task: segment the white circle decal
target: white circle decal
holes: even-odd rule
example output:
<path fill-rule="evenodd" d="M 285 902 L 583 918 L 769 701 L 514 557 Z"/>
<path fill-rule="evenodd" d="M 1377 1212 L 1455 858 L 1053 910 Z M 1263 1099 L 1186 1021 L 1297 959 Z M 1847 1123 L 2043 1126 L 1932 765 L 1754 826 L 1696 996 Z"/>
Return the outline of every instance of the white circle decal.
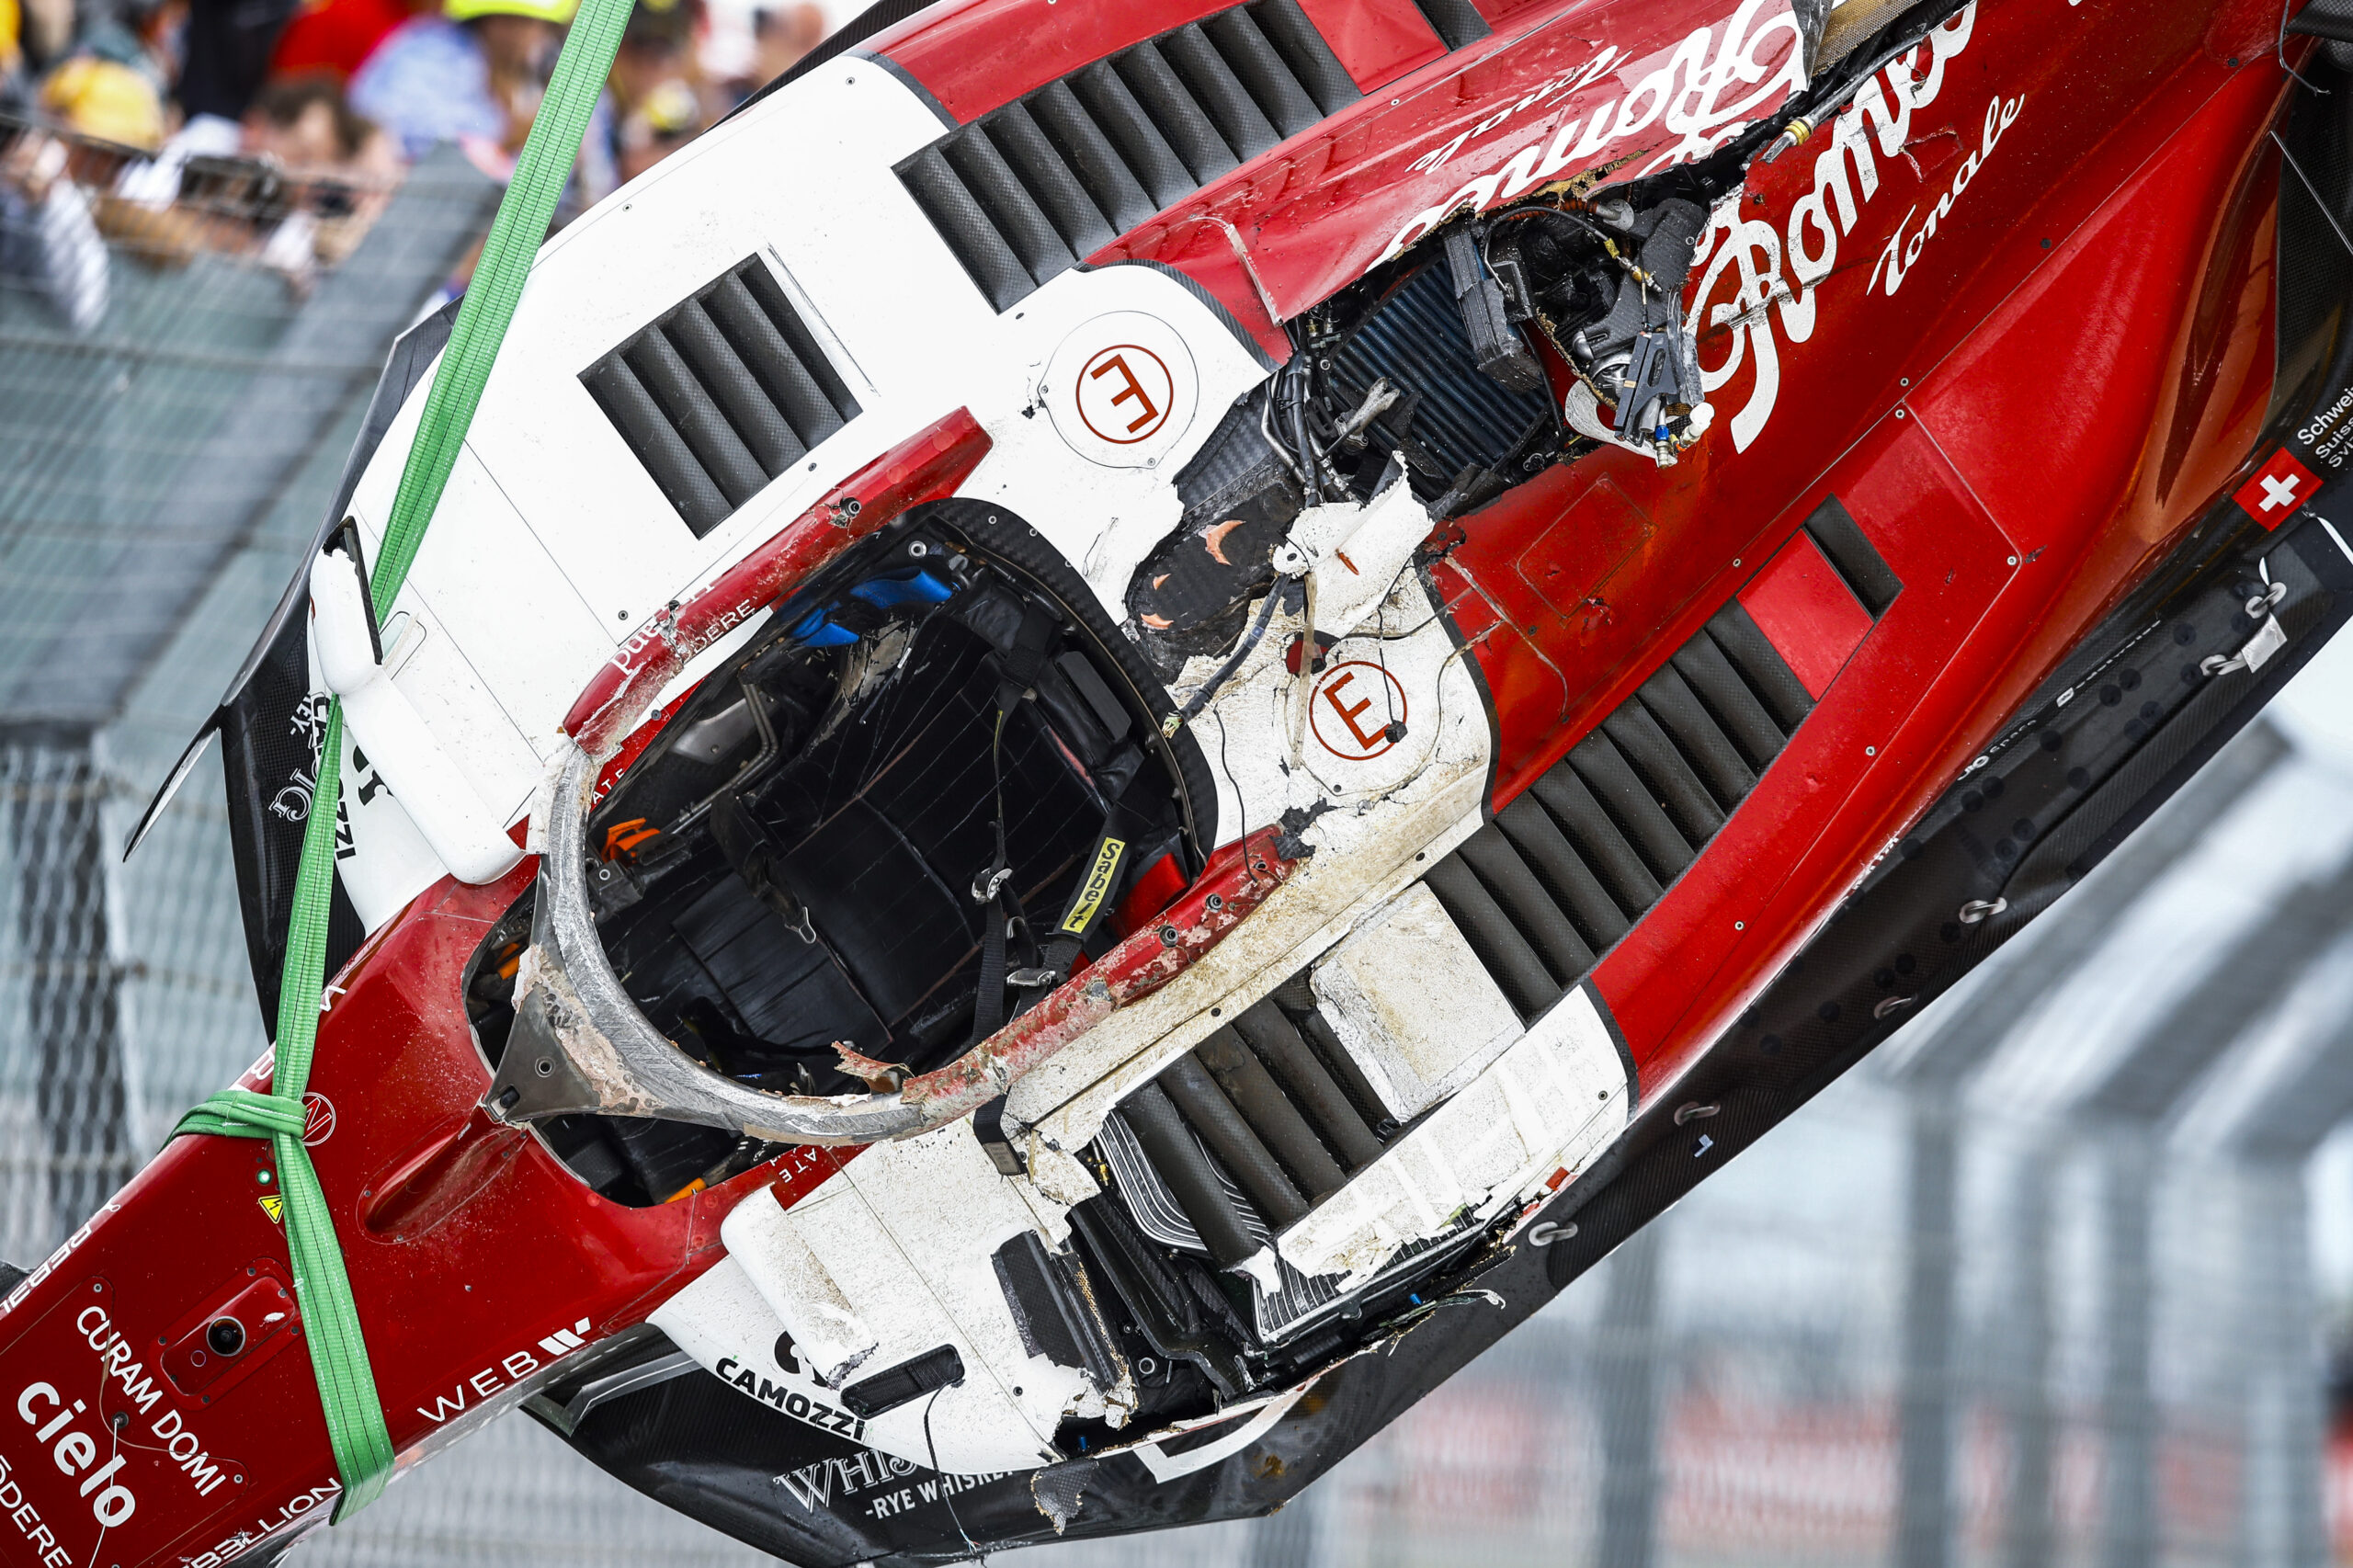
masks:
<path fill-rule="evenodd" d="M 1078 454 L 1106 468 L 1155 469 L 1185 436 L 1195 417 L 1199 398 L 1198 369 L 1182 336 L 1168 324 L 1144 312 L 1121 310 L 1092 319 L 1067 335 L 1049 361 L 1040 397 L 1058 434 Z"/>

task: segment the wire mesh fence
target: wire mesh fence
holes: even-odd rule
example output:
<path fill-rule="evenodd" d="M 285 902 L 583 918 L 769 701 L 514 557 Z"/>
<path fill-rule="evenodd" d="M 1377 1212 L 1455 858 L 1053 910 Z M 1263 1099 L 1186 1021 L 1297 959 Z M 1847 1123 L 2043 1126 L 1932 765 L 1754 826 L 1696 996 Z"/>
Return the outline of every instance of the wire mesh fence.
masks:
<path fill-rule="evenodd" d="M 1892 1564 L 1917 1568 L 2318 1563 L 2329 1560 L 2322 1341 L 2341 1297 L 2313 1260 L 2313 1158 L 2347 1111 L 2353 949 L 2334 936 L 2286 983 L 2231 992 L 2234 945 L 2346 858 L 2353 787 L 2317 764 L 2278 756 L 2130 877 L 2113 862 L 2101 913 L 2045 922 L 2007 957 L 1275 1517 L 1029 1554 L 1063 1567 L 1417 1568 L 1424 1564 Z M 0 1256 L 43 1256 L 155 1148 L 176 1117 L 266 1048 L 244 954 L 217 763 L 201 760 L 135 859 L 119 860 L 122 840 L 237 666 L 319 527 L 389 340 L 427 304 L 486 222 L 495 189 L 454 154 L 427 158 L 396 189 L 312 191 L 234 165 L 162 171 L 113 150 L 0 127 Z M 760 1558 L 606 1479 L 524 1417 L 508 1417 L 303 1549 L 314 1562 L 380 1565 L 529 1562 L 733 1564 Z M 2154 1110 L 2101 1112 L 2098 1094 L 2168 1033 L 2197 1035 L 2196 1070 Z M 2260 843 L 2279 821 L 2314 824 L 2284 858 Z M 40 159 L 55 166 L 40 202 L 9 179 Z"/>

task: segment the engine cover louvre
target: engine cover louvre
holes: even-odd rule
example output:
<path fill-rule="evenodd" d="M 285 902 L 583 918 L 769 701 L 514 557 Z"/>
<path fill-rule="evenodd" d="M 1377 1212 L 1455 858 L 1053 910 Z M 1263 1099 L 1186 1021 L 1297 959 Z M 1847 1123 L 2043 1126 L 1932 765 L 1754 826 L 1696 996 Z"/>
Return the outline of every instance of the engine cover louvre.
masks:
<path fill-rule="evenodd" d="M 684 301 L 581 373 L 581 381 L 697 537 L 705 536 L 861 411 L 858 401 L 766 263 L 754 255 Z"/>
<path fill-rule="evenodd" d="M 1362 97 L 1338 59 L 1296 0 L 1254 0 L 1128 48 L 986 114 L 895 165 L 903 183 L 991 304 L 1001 312 L 1147 219 Z"/>
<path fill-rule="evenodd" d="M 1814 704 L 1802 683 L 1736 601 L 1721 610 L 1574 748 L 1427 874 L 1426 881 L 1525 1022 L 1550 1009 L 1647 912 L 1740 805 Z"/>

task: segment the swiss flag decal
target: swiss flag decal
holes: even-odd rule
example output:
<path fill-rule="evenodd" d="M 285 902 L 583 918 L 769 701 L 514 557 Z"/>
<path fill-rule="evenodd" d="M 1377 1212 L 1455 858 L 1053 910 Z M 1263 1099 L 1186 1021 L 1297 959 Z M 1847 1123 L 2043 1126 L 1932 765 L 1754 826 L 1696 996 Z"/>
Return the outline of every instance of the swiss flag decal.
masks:
<path fill-rule="evenodd" d="M 2285 447 L 2280 448 L 2234 496 L 2239 505 L 2268 528 L 2277 527 L 2315 494 L 2320 486 L 2317 477 Z"/>

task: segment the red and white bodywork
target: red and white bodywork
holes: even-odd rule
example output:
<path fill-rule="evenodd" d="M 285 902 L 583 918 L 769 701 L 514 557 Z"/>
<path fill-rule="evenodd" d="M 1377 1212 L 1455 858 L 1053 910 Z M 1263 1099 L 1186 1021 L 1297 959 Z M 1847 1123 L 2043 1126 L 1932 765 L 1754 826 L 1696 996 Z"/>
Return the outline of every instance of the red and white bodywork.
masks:
<path fill-rule="evenodd" d="M 2353 569 L 2312 509 L 2336 474 L 2334 273 L 2270 131 L 2333 190 L 2280 61 L 2278 7 L 2247 0 L 1799 6 L 1774 0 L 1255 0 L 1242 6 L 950 0 L 818 59 L 559 233 L 541 253 L 434 523 L 375 648 L 335 556 L 223 709 L 258 980 L 276 980 L 311 694 L 344 696 L 347 933 L 319 1029 L 313 1147 L 403 1464 L 523 1403 L 615 1473 L 793 1561 L 847 1563 L 1216 1517 L 1274 1507 L 1892 1030 L 2096 861 L 2342 619 Z M 275 1550 L 325 1517 L 337 1490 L 259 1143 L 179 1139 L 0 1306 L 0 1481 L 24 1494 L 0 1560 L 216 1564 Z M 372 561 L 424 401 L 430 323 L 343 508 Z M 284 1319 L 207 1368 L 177 1347 L 258 1302 Z M 895 1513 L 854 1505 L 867 1480 L 952 1477 Z"/>

